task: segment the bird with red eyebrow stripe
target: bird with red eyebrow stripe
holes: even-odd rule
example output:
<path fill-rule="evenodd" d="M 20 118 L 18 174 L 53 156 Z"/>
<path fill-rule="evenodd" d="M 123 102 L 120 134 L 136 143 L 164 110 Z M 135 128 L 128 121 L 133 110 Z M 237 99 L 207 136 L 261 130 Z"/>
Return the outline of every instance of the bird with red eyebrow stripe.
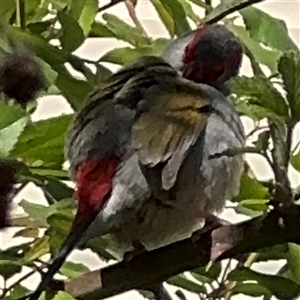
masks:
<path fill-rule="evenodd" d="M 231 199 L 239 191 L 239 183 L 243 168 L 243 158 L 239 155 L 232 157 L 221 157 L 211 160 L 210 156 L 230 148 L 244 147 L 245 139 L 242 124 L 234 108 L 224 94 L 228 94 L 225 81 L 237 74 L 241 63 L 242 49 L 239 42 L 231 32 L 221 25 L 206 25 L 181 37 L 171 43 L 161 58 L 148 56 L 124 67 L 106 81 L 104 86 L 90 95 L 80 112 L 76 116 L 70 130 L 66 146 L 66 155 L 70 163 L 72 176 L 76 183 L 76 196 L 78 200 L 78 210 L 70 233 L 35 292 L 30 296 L 30 300 L 36 300 L 50 282 L 65 260 L 68 254 L 77 246 L 93 238 L 109 233 L 119 249 L 121 255 L 143 248 L 148 251 L 188 237 L 203 225 L 201 221 L 206 220 L 208 226 L 216 226 L 217 218 L 212 214 L 223 208 L 226 199 Z M 161 287 L 155 290 L 158 300 L 172 299 Z"/>

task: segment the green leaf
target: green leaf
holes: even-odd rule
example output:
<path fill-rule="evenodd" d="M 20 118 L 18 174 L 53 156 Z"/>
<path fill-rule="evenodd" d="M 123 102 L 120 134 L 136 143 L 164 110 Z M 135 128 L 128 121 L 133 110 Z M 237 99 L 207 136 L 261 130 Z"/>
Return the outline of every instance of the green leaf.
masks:
<path fill-rule="evenodd" d="M 11 277 L 17 273 L 21 272 L 22 268 L 22 264 L 19 262 L 12 260 L 6 260 L 1 258 L 0 261 L 0 275 L 7 279 Z M 0 254 L 1 256 L 1 251 Z"/>
<path fill-rule="evenodd" d="M 194 12 L 190 2 L 186 0 L 178 0 L 181 4 L 184 9 L 186 16 L 189 18 L 196 24 L 200 23 L 200 17 L 196 14 Z"/>
<path fill-rule="evenodd" d="M 205 287 L 194 282 L 187 278 L 186 277 L 184 274 L 180 274 L 172 277 L 168 279 L 168 283 L 194 293 L 206 293 L 206 289 Z"/>
<path fill-rule="evenodd" d="M 298 285 L 294 282 L 288 279 L 279 276 L 273 275 L 266 275 L 249 269 L 244 267 L 239 267 L 241 268 L 237 268 L 230 273 L 227 278 L 228 280 L 241 282 L 251 280 L 255 281 L 260 285 L 264 287 L 269 290 L 272 294 L 281 300 L 293 300 L 299 295 L 300 291 L 300 285 Z"/>
<path fill-rule="evenodd" d="M 239 37 L 243 44 L 247 47 L 254 57 L 256 61 L 257 62 L 261 64 L 265 65 L 270 69 L 272 73 L 276 73 L 277 71 L 277 62 L 282 53 L 281 51 L 274 49 L 268 49 L 261 47 L 261 45 L 256 41 L 250 37 L 249 32 L 246 31 L 244 27 L 234 25 L 230 24 L 226 24 L 227 28 L 229 29 Z"/>
<path fill-rule="evenodd" d="M 15 27 L 9 26 L 7 28 L 8 34 L 10 34 L 13 38 L 17 40 L 21 43 L 28 44 L 33 47 L 36 54 L 45 61 L 52 66 L 62 64 L 66 62 L 70 57 L 69 53 L 54 46 L 49 43 L 46 39 L 41 36 L 32 35 Z"/>
<path fill-rule="evenodd" d="M 152 44 L 151 43 L 151 39 L 145 36 L 143 32 L 140 28 L 134 27 L 128 24 L 119 18 L 114 15 L 105 13 L 102 17 L 107 22 L 106 25 L 107 29 L 112 32 L 116 38 L 126 41 L 131 44 L 137 47 L 139 47 Z"/>
<path fill-rule="evenodd" d="M 288 260 L 287 258 L 289 269 L 291 272 L 291 279 L 292 279 L 299 284 L 300 284 L 300 247 L 298 244 L 290 243 L 288 245 L 289 251 Z"/>
<path fill-rule="evenodd" d="M 58 212 L 59 211 L 71 210 L 72 208 L 73 201 L 70 199 L 66 199 L 61 201 L 57 202 L 52 205 L 48 206 L 41 205 L 39 204 L 35 204 L 25 200 L 22 200 L 19 204 L 29 216 L 31 218 L 46 224 L 47 220 L 48 217 Z"/>
<path fill-rule="evenodd" d="M 185 12 L 183 6 L 179 0 L 171 0 L 173 1 L 167 0 L 160 0 L 164 8 L 168 11 L 169 15 L 173 18 L 174 26 L 174 33 L 178 36 L 189 31 L 191 31 L 191 28 L 187 20 Z"/>
<path fill-rule="evenodd" d="M 98 0 L 80 0 L 82 1 L 73 0 L 71 9 L 70 13 L 73 17 L 76 21 L 77 20 L 83 31 L 85 38 L 89 34 L 92 25 L 97 14 L 98 6 Z"/>
<path fill-rule="evenodd" d="M 150 0 L 155 8 L 159 16 L 169 33 L 171 37 L 174 37 L 174 22 L 172 17 L 166 8 L 165 8 L 160 0 Z"/>
<path fill-rule="evenodd" d="M 153 51 L 151 47 L 135 48 L 135 49 L 127 47 L 123 47 L 125 48 L 116 48 L 106 53 L 100 60 L 104 62 L 108 62 L 122 65 L 131 62 L 144 55 L 151 55 Z"/>
<path fill-rule="evenodd" d="M 243 76 L 237 78 L 231 82 L 232 91 L 238 96 L 241 97 L 246 98 L 251 104 L 255 104 L 268 109 L 273 112 L 279 116 L 288 117 L 289 113 L 289 109 L 283 97 L 273 86 L 266 78 L 258 77 L 249 77 Z"/>
<path fill-rule="evenodd" d="M 257 262 L 264 261 L 276 260 L 287 259 L 288 255 L 288 245 L 286 244 L 280 244 L 271 247 L 267 247 L 259 250 L 257 252 L 259 255 L 256 260 Z"/>
<path fill-rule="evenodd" d="M 30 217 L 41 222 L 45 223 L 46 221 L 47 216 L 51 214 L 52 210 L 50 207 L 38 204 L 35 204 L 25 200 L 22 200 L 19 204 L 19 206 L 23 208 L 24 210 L 29 216 Z"/>
<path fill-rule="evenodd" d="M 52 254 L 53 255 L 57 254 L 60 249 L 61 246 L 65 240 L 70 230 L 73 219 L 74 219 L 73 210 L 67 209 L 65 209 L 51 215 L 47 218 L 47 221 L 50 226 L 50 227 L 46 232 L 46 233 L 50 238 L 49 242 L 51 255 Z"/>
<path fill-rule="evenodd" d="M 253 297 L 268 296 L 272 296 L 271 292 L 269 290 L 262 286 L 256 283 L 245 283 L 237 282 L 232 290 L 233 294 L 241 294 Z"/>
<path fill-rule="evenodd" d="M 111 249 L 110 239 L 107 239 L 107 236 L 103 236 L 101 237 L 94 238 L 90 240 L 89 240 L 85 246 L 87 248 L 94 252 L 103 260 L 109 261 L 110 260 L 120 260 L 123 258 L 119 257 L 118 253 L 114 253 L 113 249 Z"/>
<path fill-rule="evenodd" d="M 242 175 L 241 179 L 239 195 L 234 198 L 233 201 L 238 202 L 245 200 L 252 199 L 268 199 L 269 195 L 268 189 L 264 186 L 257 180 L 251 177 L 246 173 L 248 172 L 244 172 Z"/>
<path fill-rule="evenodd" d="M 60 273 L 65 276 L 71 279 L 74 278 L 78 277 L 90 271 L 88 267 L 83 264 L 66 261 L 60 269 Z"/>
<path fill-rule="evenodd" d="M 62 94 L 68 101 L 71 105 L 74 110 L 76 111 L 81 107 L 83 102 L 87 96 L 89 92 L 91 92 L 92 88 L 89 83 L 83 80 L 77 79 L 73 77 L 69 74 L 64 74 L 60 73 L 57 78 L 55 84 L 56 82 L 56 85 L 60 90 Z"/>
<path fill-rule="evenodd" d="M 287 99 L 290 105 L 293 119 L 296 121 L 300 121 L 300 55 L 298 50 L 297 54 L 290 52 L 284 54 L 280 59 L 278 66 L 279 71 L 282 75 L 283 80 L 286 92 L 287 92 Z"/>
<path fill-rule="evenodd" d="M 24 130 L 26 126 L 29 119 L 27 116 L 22 118 L 10 125 L 0 130 L 0 141 L 1 139 L 0 148 L 0 156 L 8 157 L 18 142 L 19 138 Z"/>
<path fill-rule="evenodd" d="M 249 7 L 240 11 L 239 11 L 242 16 L 244 20 L 247 31 L 249 31 L 251 37 L 258 42 L 262 43 L 269 47 L 277 49 L 283 51 L 293 50 L 297 51 L 298 47 L 289 36 L 288 30 L 285 21 L 272 17 L 268 14 L 257 8 L 253 7 Z"/>
<path fill-rule="evenodd" d="M 1 0 L 0 10 L 0 14 L 1 20 L 4 24 L 8 22 L 12 15 L 15 11 L 15 2 L 13 1 L 9 1 Z M 2 31 L 1 34 L 2 36 Z"/>
<path fill-rule="evenodd" d="M 41 21 L 39 22 L 31 23 L 27 25 L 27 27 L 30 31 L 31 33 L 35 35 L 39 35 L 47 31 L 51 25 L 52 24 L 51 21 Z"/>
<path fill-rule="evenodd" d="M 292 156 L 290 161 L 292 165 L 296 170 L 300 172 L 300 151 L 299 149 L 298 153 Z"/>
<path fill-rule="evenodd" d="M 243 200 L 239 202 L 237 207 L 235 207 L 235 211 L 238 213 L 239 213 L 253 217 L 259 216 L 260 215 L 267 211 L 268 207 L 267 202 L 268 204 L 269 200 L 261 199 L 249 199 L 247 200 Z"/>
<path fill-rule="evenodd" d="M 26 116 L 26 111 L 19 106 L 17 105 L 7 105 L 4 101 L 0 101 L 0 116 L 1 114 L 0 121 L 0 130 L 1 130 L 6 127 L 7 127 L 20 119 Z"/>
<path fill-rule="evenodd" d="M 73 193 L 74 193 L 73 189 L 66 185 L 64 182 L 48 178 L 46 183 L 42 188 L 49 203 L 53 202 L 51 200 L 53 199 L 49 199 L 49 195 L 55 199 L 57 201 L 61 201 L 61 200 L 69 198 L 69 199 L 73 197 Z"/>
<path fill-rule="evenodd" d="M 77 300 L 74 298 L 69 294 L 65 292 L 59 291 L 55 296 L 53 299 L 54 300 Z"/>
<path fill-rule="evenodd" d="M 203 284 L 207 283 L 211 283 L 213 281 L 218 279 L 222 270 L 222 267 L 220 262 L 216 262 L 218 263 L 214 263 L 207 272 L 206 267 L 204 267 L 198 268 L 190 272 L 193 277 L 197 280 Z"/>
<path fill-rule="evenodd" d="M 48 236 L 44 236 L 44 237 L 36 239 L 31 248 L 25 255 L 23 259 L 23 262 L 26 263 L 36 260 L 36 259 L 41 257 L 49 252 L 49 238 Z"/>
<path fill-rule="evenodd" d="M 37 238 L 39 234 L 39 231 L 37 227 L 28 227 L 24 229 L 22 229 L 18 231 L 14 234 L 14 237 L 18 237 L 33 238 Z"/>
<path fill-rule="evenodd" d="M 26 295 L 31 291 L 22 285 L 20 284 L 16 284 L 18 285 L 14 285 L 12 289 L 10 289 L 9 296 L 4 299 L 7 300 L 12 300 L 16 299 L 17 300 L 25 295 Z"/>
<path fill-rule="evenodd" d="M 109 37 L 107 38 L 114 37 L 114 38 L 116 37 L 114 33 L 110 30 L 107 28 L 106 24 L 104 24 L 98 21 L 96 21 L 92 24 L 91 29 L 91 31 L 89 35 L 89 37 Z"/>
<path fill-rule="evenodd" d="M 84 35 L 83 30 L 80 26 L 76 21 L 75 19 L 63 12 L 59 12 L 58 15 L 57 15 L 62 27 L 62 34 L 60 38 L 59 37 L 63 50 L 64 50 L 68 52 L 72 52 L 76 49 L 83 43 L 84 39 Z"/>
<path fill-rule="evenodd" d="M 19 140 L 11 154 L 11 158 L 21 158 L 29 165 L 33 164 L 37 161 L 40 161 L 42 166 L 46 168 L 55 168 L 60 169 L 62 164 L 64 161 L 64 152 L 65 136 L 71 120 L 73 116 L 67 115 L 40 121 L 29 124 L 21 135 Z"/>

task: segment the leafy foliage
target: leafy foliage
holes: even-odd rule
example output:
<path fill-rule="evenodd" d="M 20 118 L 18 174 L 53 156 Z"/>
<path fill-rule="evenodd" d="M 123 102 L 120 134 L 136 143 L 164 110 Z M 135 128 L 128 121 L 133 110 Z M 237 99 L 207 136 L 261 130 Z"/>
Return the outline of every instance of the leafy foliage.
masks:
<path fill-rule="evenodd" d="M 104 63 L 123 64 L 144 55 L 160 55 L 170 39 L 146 36 L 144 29 L 134 19 L 135 25 L 130 25 L 120 16 L 104 12 L 101 19 L 97 17 L 99 10 L 98 0 L 27 0 L 1 1 L 0 16 L 0 63 L 17 47 L 30 46 L 40 63 L 46 79 L 46 95 L 54 94 L 63 95 L 75 112 L 79 109 L 87 95 L 96 86 L 101 84 L 112 73 Z M 6 283 L 26 266 L 36 273 L 38 264 L 45 266 L 46 254 L 54 255 L 68 233 L 76 206 L 72 199 L 73 189 L 66 184 L 68 174 L 63 167 L 64 161 L 63 151 L 66 131 L 72 119 L 72 114 L 39 121 L 32 121 L 31 117 L 36 108 L 36 102 L 24 109 L 7 101 L 0 101 L 0 159 L 19 160 L 24 166 L 17 179 L 23 186 L 33 181 L 43 192 L 49 205 L 34 204 L 24 199 L 19 204 L 26 216 L 14 216 L 13 225 L 22 227 L 14 236 L 27 238 L 26 243 L 0 251 L 0 274 Z M 288 34 L 285 22 L 275 18 L 254 7 L 249 7 L 239 11 L 246 27 L 235 25 L 230 17 L 225 17 L 225 23 L 242 41 L 246 55 L 250 58 L 254 77 L 241 76 L 232 81 L 233 101 L 241 115 L 249 117 L 257 124 L 262 120 L 267 120 L 267 127 L 260 132 L 256 140 L 251 141 L 255 153 L 262 156 L 269 162 L 274 160 L 274 155 L 278 156 L 272 167 L 286 170 L 289 163 L 300 173 L 300 150 L 292 152 L 288 134 L 300 120 L 300 51 Z M 202 268 L 172 277 L 167 281 L 171 284 L 196 294 L 200 294 L 203 299 L 229 297 L 240 293 L 254 297 L 266 296 L 268 300 L 272 296 L 285 300 L 293 299 L 300 295 L 300 245 L 288 244 L 261 250 L 244 265 L 242 260 L 236 268 L 232 261 L 225 267 L 216 262 L 209 270 Z M 197 0 L 152 0 L 148 1 L 156 10 L 171 39 L 193 28 L 202 20 L 209 20 L 241 1 L 222 0 L 219 6 L 213 8 L 208 6 L 207 1 Z M 240 191 L 233 201 L 235 212 L 251 217 L 263 214 L 269 209 L 269 201 L 276 186 L 273 179 L 268 182 L 259 181 L 248 165 L 242 177 Z M 108 51 L 95 62 L 78 57 L 74 52 L 89 39 L 110 38 L 123 41 L 127 45 Z M 263 274 L 250 268 L 256 261 L 285 260 L 285 267 L 275 275 Z M 2 290 L 2 299 L 16 299 L 28 293 L 29 289 L 19 280 Z M 75 278 L 90 270 L 83 264 L 66 262 L 59 272 L 67 278 Z M 102 239 L 96 245 L 91 243 L 87 246 L 104 259 L 115 259 L 108 240 Z M 195 4 L 208 14 L 204 19 L 194 13 Z M 70 295 L 60 292 L 54 299 L 73 299 Z M 270 78 L 265 75 L 262 65 L 272 72 Z M 134 7 L 139 1 L 129 1 Z M 77 71 L 76 76 L 67 65 Z M 261 129 L 258 124 L 253 133 Z M 274 136 L 280 137 L 274 141 Z"/>

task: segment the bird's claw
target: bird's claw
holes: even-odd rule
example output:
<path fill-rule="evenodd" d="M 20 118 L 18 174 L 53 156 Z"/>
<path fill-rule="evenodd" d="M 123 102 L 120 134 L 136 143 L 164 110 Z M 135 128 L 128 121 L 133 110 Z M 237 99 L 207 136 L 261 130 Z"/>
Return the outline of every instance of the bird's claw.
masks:
<path fill-rule="evenodd" d="M 133 250 L 131 251 L 125 252 L 124 255 L 123 260 L 127 262 L 130 262 L 134 257 L 143 253 L 147 251 L 143 244 L 139 241 L 134 241 L 132 242 Z"/>

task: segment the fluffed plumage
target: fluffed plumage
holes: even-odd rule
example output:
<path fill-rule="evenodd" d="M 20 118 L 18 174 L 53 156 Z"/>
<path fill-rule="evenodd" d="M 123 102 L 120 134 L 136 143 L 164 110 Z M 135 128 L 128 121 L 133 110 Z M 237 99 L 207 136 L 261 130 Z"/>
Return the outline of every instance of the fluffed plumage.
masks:
<path fill-rule="evenodd" d="M 180 76 L 176 64 L 157 57 L 143 57 L 134 63 L 123 68 L 109 79 L 103 88 L 92 93 L 72 124 L 66 148 L 67 158 L 70 162 L 72 175 L 77 184 L 78 210 L 73 229 L 40 285 L 30 300 L 36 300 L 41 291 L 46 287 L 72 249 L 79 244 L 83 244 L 92 238 L 109 233 L 117 245 L 121 255 L 133 249 L 133 244 L 138 240 L 148 251 L 188 237 L 201 226 L 203 220 L 212 213 L 222 209 L 226 199 L 230 199 L 238 193 L 240 177 L 243 169 L 243 161 L 241 156 L 219 158 L 211 160 L 210 156 L 230 148 L 243 147 L 245 140 L 242 124 L 233 106 L 223 94 L 214 88 L 204 84 L 197 84 Z M 222 91 L 221 85 L 231 76 L 235 76 L 237 71 L 230 72 L 226 69 L 229 65 L 223 64 L 223 69 L 218 68 L 216 83 L 211 85 Z M 186 48 L 186 54 L 183 59 L 193 54 L 191 48 Z M 199 72 L 203 75 L 207 70 L 203 63 Z M 205 81 L 198 75 L 195 81 L 200 82 Z M 195 34 L 192 39 L 198 39 L 202 35 Z M 187 69 L 182 68 L 182 74 L 187 75 Z M 199 54 L 195 43 L 192 49 Z"/>

